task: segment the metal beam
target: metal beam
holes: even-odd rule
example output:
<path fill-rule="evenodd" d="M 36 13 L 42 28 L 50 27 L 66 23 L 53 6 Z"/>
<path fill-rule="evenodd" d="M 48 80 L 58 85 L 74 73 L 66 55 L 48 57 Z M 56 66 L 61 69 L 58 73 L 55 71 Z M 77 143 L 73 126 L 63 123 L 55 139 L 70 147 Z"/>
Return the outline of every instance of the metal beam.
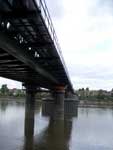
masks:
<path fill-rule="evenodd" d="M 7 64 L 1 64 L 0 67 L 5 67 L 3 66 L 8 67 L 27 67 L 28 69 L 28 66 L 24 64 L 23 63 L 18 61 L 17 63 L 11 62 Z"/>
<path fill-rule="evenodd" d="M 18 61 L 16 60 L 0 60 L 0 64 L 4 64 L 12 62 L 14 63 Z"/>
<path fill-rule="evenodd" d="M 14 10 L 12 11 L 0 11 L 0 13 L 4 19 L 8 19 L 8 20 L 12 19 L 10 20 L 15 19 L 23 19 L 26 18 L 24 19 L 28 18 L 28 19 L 32 18 L 36 18 L 37 16 L 37 12 L 35 11 L 29 11 L 25 10 L 17 11 L 19 10 Z M 40 12 L 40 11 L 39 10 L 39 12 Z"/>
<path fill-rule="evenodd" d="M 10 55 L 7 53 L 1 53 L 0 56 L 1 57 L 5 57 Z M 1 59 L 2 58 L 0 58 L 0 59 Z"/>
<path fill-rule="evenodd" d="M 13 60 L 11 61 L 15 60 L 15 58 L 7 53 L 7 55 L 5 54 L 6 55 L 1 55 L 0 53 L 0 61 L 5 60 Z"/>
<path fill-rule="evenodd" d="M 28 42 L 30 43 L 26 43 L 20 44 L 24 47 L 33 47 L 40 48 L 51 47 L 51 44 L 53 43 L 49 42 L 39 42 L 35 43 L 34 41 L 34 43 Z"/>

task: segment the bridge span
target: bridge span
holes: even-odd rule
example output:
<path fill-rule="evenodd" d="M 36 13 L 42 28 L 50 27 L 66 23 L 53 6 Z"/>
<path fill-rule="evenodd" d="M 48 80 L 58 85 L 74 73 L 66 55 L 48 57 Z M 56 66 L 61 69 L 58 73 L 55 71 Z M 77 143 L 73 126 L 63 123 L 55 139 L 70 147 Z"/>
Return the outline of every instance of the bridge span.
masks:
<path fill-rule="evenodd" d="M 58 41 L 53 25 L 45 0 L 0 0 L 0 76 L 19 81 L 23 82 L 26 87 L 28 92 L 36 90 L 37 87 L 41 87 L 53 90 L 60 91 L 60 92 L 66 90 L 73 92 L 73 88 L 68 74 Z"/>

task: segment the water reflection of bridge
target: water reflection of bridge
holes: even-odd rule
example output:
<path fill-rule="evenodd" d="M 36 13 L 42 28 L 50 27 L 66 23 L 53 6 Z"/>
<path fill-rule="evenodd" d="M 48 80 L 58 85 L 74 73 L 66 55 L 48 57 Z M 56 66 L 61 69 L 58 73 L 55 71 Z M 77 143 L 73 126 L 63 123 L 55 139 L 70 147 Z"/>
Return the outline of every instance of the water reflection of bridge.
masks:
<path fill-rule="evenodd" d="M 63 115 L 58 113 L 60 112 L 57 109 L 56 105 L 53 104 L 53 108 L 50 113 L 50 108 L 52 104 L 49 104 L 48 102 L 45 104 L 45 101 L 44 104 L 42 106 L 42 115 L 47 117 L 48 115 L 49 122 L 47 127 L 39 134 L 34 136 L 34 105 L 30 105 L 26 107 L 25 120 L 25 137 L 24 150 L 31 150 L 39 148 L 37 149 L 40 150 L 44 149 L 49 150 L 69 150 L 69 141 L 71 137 L 72 122 L 73 118 L 72 120 L 73 117 L 77 117 L 77 107 L 74 108 L 74 111 L 72 107 L 72 112 L 69 112 L 69 116 L 67 110 L 66 115 L 69 117 L 64 120 L 60 118 L 60 117 L 56 117 L 57 112 L 61 117 Z M 49 105 L 47 108 L 49 109 L 45 109 L 45 106 L 45 105 Z M 69 108 L 69 105 L 70 104 L 67 104 L 64 106 L 68 105 Z M 38 121 L 37 124 L 38 126 Z M 70 107 L 70 111 L 71 109 Z M 65 115 L 65 113 L 63 114 Z M 70 106 L 71 107 L 71 105 Z"/>
<path fill-rule="evenodd" d="M 12 134 L 6 133 L 6 135 L 9 134 L 9 137 L 5 139 L 4 137 L 4 143 L 2 143 L 7 145 L 5 148 L 6 150 L 8 145 L 5 140 L 9 140 L 10 145 L 15 139 L 15 137 L 18 137 L 16 130 L 22 130 L 22 134 L 16 139 L 17 141 L 21 139 L 20 145 L 18 145 L 20 150 L 46 150 L 69 150 L 69 143 L 71 136 L 73 117 L 75 121 L 75 119 L 78 115 L 76 106 L 72 107 L 71 108 L 72 105 L 68 103 L 64 105 L 64 113 L 63 111 L 59 111 L 59 107 L 56 107 L 55 103 L 51 104 L 47 103 L 49 102 L 44 102 L 41 106 L 41 103 L 37 102 L 36 103 L 32 103 L 32 105 L 28 103 L 25 104 L 25 118 L 19 114 L 15 115 L 15 122 L 11 121 L 9 126 L 8 126 L 11 131 Z M 9 101 L 5 101 L 3 99 L 0 103 L 0 113 L 7 114 L 9 109 L 13 110 L 14 107 L 15 112 L 19 112 L 18 108 L 22 110 L 22 114 L 24 114 L 24 105 L 23 101 L 14 101 L 16 100 Z M 11 149 L 18 149 L 13 143 L 12 147 L 8 148 Z M 18 120 L 18 115 L 23 119 Z M 19 120 L 19 123 L 16 127 L 15 125 Z M 50 108 L 52 104 L 53 109 L 50 109 Z M 24 125 L 23 123 L 21 124 L 23 121 L 24 118 Z M 6 127 L 5 125 L 3 132 L 4 132 L 5 128 Z M 64 120 L 62 117 L 64 114 Z M 9 131 L 6 128 L 6 132 Z M 1 132 L 1 135 L 5 135 Z M 24 128 L 24 134 L 23 131 L 23 126 Z M 16 132 L 12 133 L 14 130 Z M 9 138 L 13 139 L 12 140 L 8 139 Z M 12 112 L 11 115 L 14 111 L 10 111 Z"/>

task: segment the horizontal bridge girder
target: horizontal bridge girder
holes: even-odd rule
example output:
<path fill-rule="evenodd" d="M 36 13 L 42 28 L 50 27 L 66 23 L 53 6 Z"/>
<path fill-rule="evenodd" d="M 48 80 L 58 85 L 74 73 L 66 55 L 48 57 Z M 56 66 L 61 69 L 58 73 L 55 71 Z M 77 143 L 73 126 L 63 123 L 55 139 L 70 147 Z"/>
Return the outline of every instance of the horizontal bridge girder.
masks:
<path fill-rule="evenodd" d="M 20 75 L 16 73 L 21 73 L 26 74 L 28 72 L 24 71 L 0 71 L 0 73 L 5 74 L 9 74 L 17 76 L 17 75 L 20 76 L 23 74 Z"/>
<path fill-rule="evenodd" d="M 40 58 L 36 58 L 39 63 L 41 61 L 48 62 L 59 60 L 59 58 L 57 57 L 38 57 Z"/>
<path fill-rule="evenodd" d="M 5 60 L 13 60 L 11 61 L 15 60 L 15 58 L 7 53 L 7 55 L 5 54 L 6 55 L 1 55 L 0 57 L 0 61 Z"/>
<path fill-rule="evenodd" d="M 6 67 L 2 68 L 0 65 L 0 71 L 30 71 L 28 69 L 24 68 L 15 68 L 11 67 L 13 68 Z"/>
<path fill-rule="evenodd" d="M 48 42 L 39 42 L 35 43 L 34 41 L 34 43 L 28 42 L 30 43 L 26 43 L 20 44 L 24 47 L 34 47 L 41 48 L 50 47 L 52 43 Z"/>
<path fill-rule="evenodd" d="M 1 61 L 1 57 L 5 57 L 10 55 L 7 53 L 1 53 L 0 55 L 0 59 Z"/>
<path fill-rule="evenodd" d="M 18 61 L 16 60 L 0 60 L 0 64 L 5 64 L 6 63 L 13 62 L 13 63 Z"/>
<path fill-rule="evenodd" d="M 7 63 L 9 64 L 4 63 L 6 64 L 1 64 L 0 67 L 4 67 L 5 69 L 5 67 L 10 68 L 28 68 L 28 66 L 21 64 L 16 64 L 12 63 L 14 64 Z"/>
<path fill-rule="evenodd" d="M 16 10 L 12 10 L 14 11 L 0 11 L 0 15 L 3 17 L 5 18 L 3 19 L 9 19 L 7 20 L 12 19 L 19 19 L 19 18 L 21 19 L 24 18 L 22 19 L 26 18 L 24 19 L 28 18 L 29 18 L 29 19 L 37 16 L 37 11 L 30 11 L 24 10 L 26 11 L 22 10 L 20 11 Z M 40 14 L 40 11 L 39 12 Z"/>

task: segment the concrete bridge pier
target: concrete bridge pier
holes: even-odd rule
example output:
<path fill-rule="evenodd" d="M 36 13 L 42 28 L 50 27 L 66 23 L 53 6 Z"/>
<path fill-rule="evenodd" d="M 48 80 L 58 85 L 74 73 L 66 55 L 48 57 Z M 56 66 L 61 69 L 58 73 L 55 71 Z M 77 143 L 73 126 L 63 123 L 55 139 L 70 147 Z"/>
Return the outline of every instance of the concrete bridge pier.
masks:
<path fill-rule="evenodd" d="M 65 98 L 73 98 L 74 97 L 74 93 L 71 93 L 73 92 L 68 89 L 66 89 L 65 92 Z"/>
<path fill-rule="evenodd" d="M 24 87 L 25 85 L 26 91 L 26 104 L 30 104 L 34 105 L 35 101 L 35 96 L 37 92 L 37 86 L 33 84 L 23 84 Z"/>
<path fill-rule="evenodd" d="M 55 104 L 58 104 L 62 106 L 64 105 L 65 91 L 65 87 L 63 86 L 56 86 L 54 90 L 53 97 L 55 101 Z"/>
<path fill-rule="evenodd" d="M 24 146 L 26 150 L 32 150 L 33 149 L 34 135 L 34 121 L 35 121 L 34 117 L 35 113 L 35 111 L 34 107 L 35 109 L 34 100 L 32 104 L 30 102 L 29 104 L 27 100 L 26 99 L 27 102 L 25 106 L 25 115 L 24 130 L 24 138 L 25 142 L 24 140 Z"/>
<path fill-rule="evenodd" d="M 54 102 L 54 107 L 55 105 L 54 109 L 55 107 L 54 114 L 55 120 L 58 116 L 58 119 L 61 119 L 59 118 L 64 119 L 64 103 L 65 91 L 65 87 L 63 86 L 58 86 L 54 88 L 53 96 Z"/>
<path fill-rule="evenodd" d="M 25 109 L 25 136 L 28 137 L 32 137 L 34 133 L 34 112 L 35 108 L 34 110 L 35 106 L 35 97 L 37 90 L 37 86 L 29 84 L 24 84 L 24 85 L 26 88 L 26 94 Z"/>

